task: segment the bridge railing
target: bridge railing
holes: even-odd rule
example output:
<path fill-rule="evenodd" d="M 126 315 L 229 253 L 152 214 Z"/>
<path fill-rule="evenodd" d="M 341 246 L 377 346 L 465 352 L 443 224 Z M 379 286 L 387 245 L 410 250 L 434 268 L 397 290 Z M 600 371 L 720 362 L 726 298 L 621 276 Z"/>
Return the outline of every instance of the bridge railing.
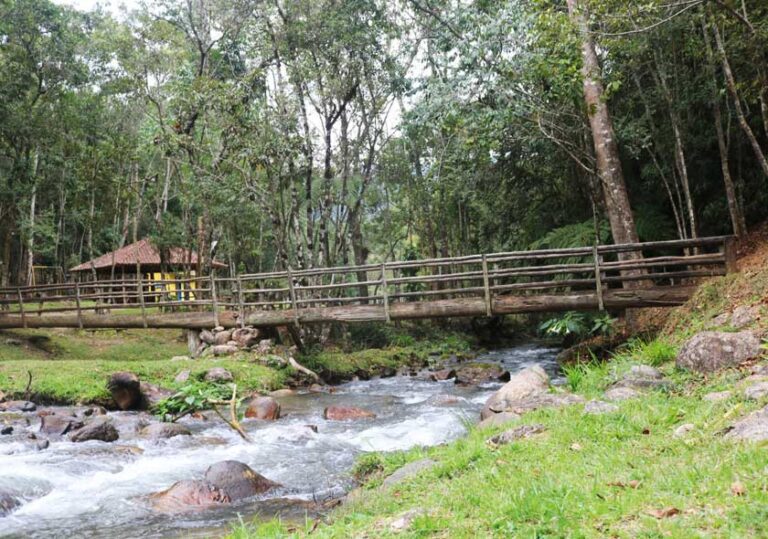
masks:
<path fill-rule="evenodd" d="M 586 291 L 596 292 L 602 308 L 602 295 L 607 291 L 636 283 L 658 287 L 686 284 L 700 278 L 725 274 L 733 264 L 731 236 L 572 248 L 506 252 L 448 258 L 388 262 L 367 265 L 280 271 L 265 273 L 155 280 L 108 280 L 0 289 L 0 307 L 7 313 L 21 317 L 23 327 L 32 316 L 75 315 L 80 326 L 85 314 L 139 314 L 146 321 L 147 315 L 164 312 L 211 312 L 215 323 L 219 312 L 233 312 L 242 324 L 253 310 L 291 311 L 290 317 L 298 321 L 310 311 L 324 308 L 366 305 L 381 308 L 386 319 L 398 304 L 468 298 L 483 299 L 487 316 L 493 314 L 493 301 L 501 296 L 576 293 Z"/>

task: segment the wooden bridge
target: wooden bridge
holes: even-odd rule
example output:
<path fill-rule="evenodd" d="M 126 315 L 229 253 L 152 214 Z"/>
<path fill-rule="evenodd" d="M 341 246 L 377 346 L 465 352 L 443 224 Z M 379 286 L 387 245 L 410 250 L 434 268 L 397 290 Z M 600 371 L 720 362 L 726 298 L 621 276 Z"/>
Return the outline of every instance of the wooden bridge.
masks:
<path fill-rule="evenodd" d="M 559 249 L 508 252 L 450 258 L 392 262 L 359 266 L 293 270 L 225 277 L 212 276 L 165 280 L 111 280 L 0 289 L 0 328 L 197 328 L 251 326 L 259 327 L 336 322 L 357 322 L 452 317 L 478 317 L 531 312 L 618 309 L 655 306 L 674 306 L 686 302 L 700 279 L 732 271 L 735 259 L 730 236 L 697 239 Z M 642 258 L 628 260 L 624 253 L 642 254 Z"/>

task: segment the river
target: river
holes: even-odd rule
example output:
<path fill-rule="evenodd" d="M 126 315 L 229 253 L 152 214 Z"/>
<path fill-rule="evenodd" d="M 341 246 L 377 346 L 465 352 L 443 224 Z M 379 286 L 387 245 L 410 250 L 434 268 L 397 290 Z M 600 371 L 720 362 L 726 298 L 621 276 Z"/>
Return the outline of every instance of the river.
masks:
<path fill-rule="evenodd" d="M 141 415 L 130 412 L 110 412 L 120 431 L 120 439 L 113 443 L 52 441 L 48 449 L 38 451 L 25 435 L 38 430 L 40 422 L 34 415 L 27 433 L 0 437 L 0 492 L 10 491 L 25 503 L 0 521 L 0 537 L 108 537 L 112 539 L 142 537 L 206 537 L 224 534 L 241 515 L 248 520 L 257 514 L 265 517 L 288 510 L 286 500 L 323 500 L 341 496 L 355 485 L 349 473 L 356 459 L 362 452 L 403 450 L 417 446 L 433 446 L 464 435 L 468 422 L 475 422 L 483 403 L 500 384 L 494 383 L 465 388 L 451 382 L 432 382 L 410 377 L 398 377 L 350 382 L 335 387 L 335 393 L 306 393 L 280 399 L 284 417 L 275 422 L 245 421 L 245 427 L 255 443 L 246 443 L 220 421 L 189 420 L 184 423 L 194 434 L 154 442 L 135 437 L 135 426 Z M 284 486 L 265 498 L 213 509 L 172 516 L 154 513 L 146 500 L 148 494 L 165 489 L 178 480 L 201 478 L 210 464 L 229 459 L 244 462 L 264 476 Z M 512 373 L 534 364 L 542 365 L 551 375 L 556 373 L 556 349 L 529 345 L 490 351 L 477 360 L 500 363 Z M 376 419 L 344 422 L 325 421 L 321 414 L 328 405 L 357 406 L 377 412 Z M 446 395 L 458 397 L 446 404 Z"/>

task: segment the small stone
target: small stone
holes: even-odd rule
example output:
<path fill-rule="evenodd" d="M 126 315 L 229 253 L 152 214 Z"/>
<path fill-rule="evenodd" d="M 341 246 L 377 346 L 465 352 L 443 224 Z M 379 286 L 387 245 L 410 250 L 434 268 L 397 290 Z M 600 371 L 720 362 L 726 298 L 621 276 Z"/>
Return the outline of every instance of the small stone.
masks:
<path fill-rule="evenodd" d="M 232 382 L 234 378 L 230 371 L 227 370 L 222 367 L 215 367 L 206 371 L 204 376 L 204 380 L 208 382 L 221 383 L 228 382 Z"/>
<path fill-rule="evenodd" d="M 484 419 L 478 424 L 478 428 L 484 428 L 501 426 L 513 421 L 520 419 L 522 415 L 512 412 L 502 412 L 500 413 L 496 413 L 489 416 Z"/>
<path fill-rule="evenodd" d="M 684 437 L 686 435 L 694 429 L 695 425 L 691 423 L 687 423 L 679 426 L 675 429 L 673 433 L 673 437 L 678 438 Z"/>
<path fill-rule="evenodd" d="M 747 387 L 744 391 L 745 398 L 753 400 L 759 400 L 765 398 L 768 394 L 768 382 L 761 382 Z"/>
<path fill-rule="evenodd" d="M 13 426 L 12 426 L 8 425 L 10 426 L 5 426 L 0 429 L 0 435 L 9 435 L 13 433 Z"/>
<path fill-rule="evenodd" d="M 723 401 L 729 399 L 732 395 L 732 391 L 726 391 L 717 392 L 713 392 L 706 394 L 702 398 L 703 400 L 711 402 L 718 402 Z"/>
<path fill-rule="evenodd" d="M 316 425 L 308 424 L 303 426 L 311 430 L 315 433 L 318 433 L 318 426 Z"/>
<path fill-rule="evenodd" d="M 617 412 L 620 408 L 616 405 L 611 403 L 598 400 L 591 400 L 585 404 L 584 411 L 585 414 L 598 415 Z"/>
<path fill-rule="evenodd" d="M 39 432 L 46 434 L 60 436 L 83 427 L 83 423 L 74 416 L 52 415 L 47 415 L 42 417 Z"/>
<path fill-rule="evenodd" d="M 50 445 L 50 444 L 49 440 L 45 439 L 37 442 L 35 448 L 36 446 L 36 450 L 41 451 L 47 449 Z"/>
<path fill-rule="evenodd" d="M 225 331 L 225 328 L 222 326 L 217 326 L 213 328 L 213 333 L 219 333 Z"/>
<path fill-rule="evenodd" d="M 20 346 L 22 345 L 22 341 L 18 339 L 12 338 L 8 338 L 4 341 L 6 345 L 11 346 Z"/>
<path fill-rule="evenodd" d="M 36 410 L 36 404 L 30 401 L 17 400 L 19 401 L 8 401 L 0 404 L 0 411 L 13 412 L 31 412 Z"/>
<path fill-rule="evenodd" d="M 215 337 L 213 333 L 207 330 L 202 330 L 199 336 L 201 341 L 206 344 L 210 345 L 214 344 L 215 340 Z"/>
<path fill-rule="evenodd" d="M 746 306 L 740 306 L 733 310 L 731 317 L 731 326 L 736 329 L 741 329 L 751 325 L 755 322 L 759 315 L 759 311 L 756 307 Z"/>
<path fill-rule="evenodd" d="M 83 416 L 87 417 L 107 415 L 107 411 L 104 407 L 100 406 L 93 406 L 83 411 Z"/>
<path fill-rule="evenodd" d="M 188 361 L 192 359 L 188 356 L 173 356 L 171 359 L 171 361 Z"/>
<path fill-rule="evenodd" d="M 724 326 L 728 323 L 730 316 L 728 313 L 723 313 L 718 315 L 709 321 L 706 326 L 710 329 Z"/>
<path fill-rule="evenodd" d="M 547 428 L 541 424 L 533 424 L 531 425 L 523 425 L 503 432 L 490 438 L 486 442 L 491 445 L 494 446 L 504 445 L 520 439 L 528 438 L 536 434 L 543 433 Z"/>
<path fill-rule="evenodd" d="M 292 396 L 296 394 L 295 390 L 285 388 L 287 389 L 280 389 L 270 392 L 269 396 L 276 398 L 281 398 L 288 397 Z"/>
<path fill-rule="evenodd" d="M 142 396 L 140 386 L 140 380 L 136 374 L 129 372 L 116 372 L 111 375 L 108 381 L 107 385 L 118 408 L 122 410 L 127 410 L 139 408 L 142 404 Z"/>
<path fill-rule="evenodd" d="M 389 527 L 392 532 L 399 532 L 407 530 L 411 525 L 415 519 L 425 514 L 424 509 L 411 509 L 399 515 L 390 523 Z"/>
<path fill-rule="evenodd" d="M 430 373 L 429 377 L 431 381 L 443 381 L 451 379 L 456 377 L 456 371 L 453 369 L 443 369 Z"/>
<path fill-rule="evenodd" d="M 221 356 L 232 355 L 238 352 L 240 350 L 235 346 L 224 344 L 214 345 L 210 349 L 214 356 Z"/>
<path fill-rule="evenodd" d="M 403 466 L 384 479 L 382 486 L 384 488 L 390 488 L 410 478 L 415 476 L 423 471 L 431 468 L 437 464 L 437 462 L 429 458 L 425 458 L 411 462 Z"/>
<path fill-rule="evenodd" d="M 139 436 L 155 440 L 171 438 L 177 436 L 191 436 L 191 431 L 182 425 L 175 423 L 154 423 L 145 427 L 139 431 Z"/>
<path fill-rule="evenodd" d="M 604 395 L 605 399 L 609 401 L 622 401 L 637 398 L 643 394 L 634 389 L 626 387 L 616 387 L 606 391 Z"/>
<path fill-rule="evenodd" d="M 663 378 L 663 374 L 657 369 L 653 367 L 646 365 L 635 365 L 630 368 L 629 375 L 633 377 L 643 378 L 654 379 L 658 380 Z"/>
<path fill-rule="evenodd" d="M 191 371 L 187 369 L 186 369 L 179 372 L 174 379 L 174 383 L 181 384 L 186 382 L 190 379 Z"/>

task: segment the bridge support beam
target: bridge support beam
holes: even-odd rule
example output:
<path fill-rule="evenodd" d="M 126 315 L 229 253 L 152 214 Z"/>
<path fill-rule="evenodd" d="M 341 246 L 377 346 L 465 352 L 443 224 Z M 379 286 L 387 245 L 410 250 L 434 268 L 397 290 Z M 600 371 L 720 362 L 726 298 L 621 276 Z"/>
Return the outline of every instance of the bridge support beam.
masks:
<path fill-rule="evenodd" d="M 82 314 L 79 321 L 76 314 L 25 315 L 11 314 L 0 315 L 0 329 L 21 328 L 25 323 L 28 328 L 76 328 L 80 326 L 87 329 L 156 328 L 209 329 L 212 322 L 210 312 L 189 313 L 164 313 L 140 315 Z M 388 320 L 383 305 L 362 304 L 345 306 L 302 308 L 297 314 L 293 309 L 257 311 L 246 314 L 246 324 L 258 327 L 287 326 L 298 321 L 302 324 L 338 322 L 352 323 Z M 503 295 L 492 298 L 492 313 L 497 314 L 514 314 L 518 313 L 598 310 L 600 301 L 596 291 L 561 295 Z M 389 319 L 394 320 L 486 316 L 488 307 L 483 297 L 414 302 L 394 302 L 389 304 Z M 674 306 L 684 304 L 696 288 L 692 286 L 665 287 L 606 290 L 603 294 L 604 307 L 609 310 L 646 307 Z M 217 314 L 219 325 L 230 328 L 239 327 L 238 311 L 223 311 Z"/>

